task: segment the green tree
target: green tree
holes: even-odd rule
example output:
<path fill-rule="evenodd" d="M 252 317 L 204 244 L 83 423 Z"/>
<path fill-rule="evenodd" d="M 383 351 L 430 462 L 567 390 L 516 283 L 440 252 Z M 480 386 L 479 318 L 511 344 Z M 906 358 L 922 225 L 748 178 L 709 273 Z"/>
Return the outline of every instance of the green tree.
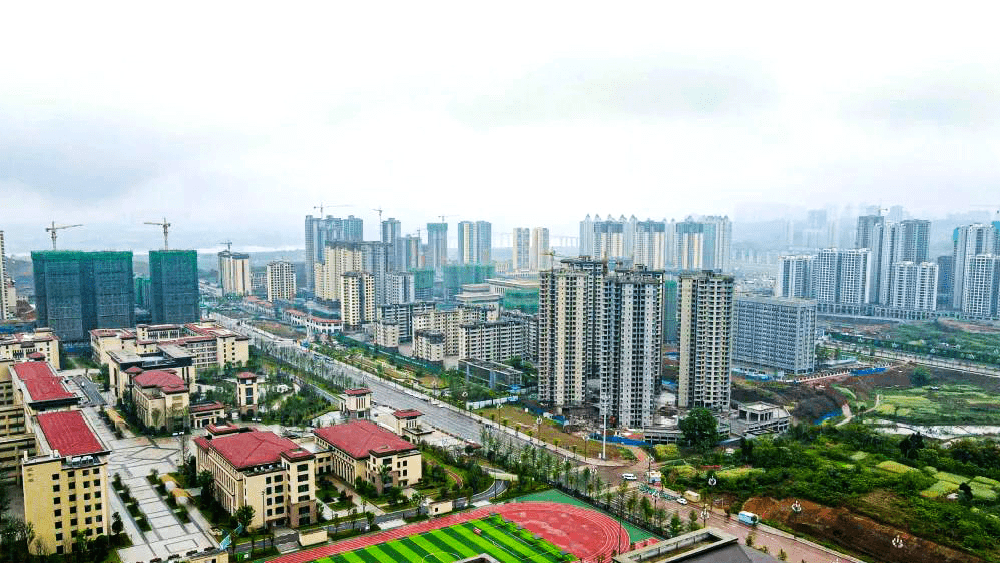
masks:
<path fill-rule="evenodd" d="M 365 513 L 365 517 L 367 521 L 367 525 L 369 531 L 372 527 L 375 521 L 375 515 L 374 513 L 370 511 L 366 511 Z"/>
<path fill-rule="evenodd" d="M 679 423 L 679 427 L 683 433 L 686 441 L 690 446 L 702 451 L 706 451 L 714 446 L 718 439 L 717 428 L 717 420 L 709 410 L 704 408 L 698 408 L 693 410 L 683 419 Z"/>
<path fill-rule="evenodd" d="M 197 477 L 197 484 L 200 488 L 200 502 L 204 504 L 208 502 L 212 497 L 212 490 L 214 483 L 214 476 L 209 470 L 202 470 Z"/>
<path fill-rule="evenodd" d="M 910 375 L 910 381 L 913 386 L 920 387 L 927 385 L 930 380 L 930 373 L 928 369 L 922 366 L 917 366 Z"/>
<path fill-rule="evenodd" d="M 251 542 L 251 554 L 255 548 L 255 540 L 254 536 L 251 532 L 250 527 L 255 515 L 255 510 L 253 506 L 249 505 L 244 505 L 237 509 L 234 515 L 237 522 L 242 525 L 245 532 L 250 536 Z"/>
<path fill-rule="evenodd" d="M 113 533 L 116 540 L 122 532 L 124 528 L 124 526 L 120 515 L 117 511 L 112 514 L 112 521 L 111 530 Z"/>
<path fill-rule="evenodd" d="M 670 532 L 671 537 L 679 536 L 683 529 L 683 524 L 678 514 L 675 510 L 671 517 L 669 526 Z"/>

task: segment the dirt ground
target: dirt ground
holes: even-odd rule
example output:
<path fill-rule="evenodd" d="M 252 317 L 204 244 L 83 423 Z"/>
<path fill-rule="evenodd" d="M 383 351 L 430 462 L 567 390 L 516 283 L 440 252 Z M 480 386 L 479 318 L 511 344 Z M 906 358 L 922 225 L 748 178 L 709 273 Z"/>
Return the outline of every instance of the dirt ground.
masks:
<path fill-rule="evenodd" d="M 834 543 L 850 550 L 887 563 L 939 563 L 944 561 L 960 563 L 982 563 L 983 559 L 910 535 L 904 530 L 881 524 L 867 517 L 855 515 L 846 508 L 832 508 L 807 501 L 801 500 L 802 512 L 797 514 L 792 511 L 790 499 L 779 501 L 772 498 L 751 498 L 743 505 L 743 509 L 758 514 L 762 519 L 778 522 L 797 532 Z M 902 543 L 902 547 L 893 547 L 893 540 L 898 536 Z"/>

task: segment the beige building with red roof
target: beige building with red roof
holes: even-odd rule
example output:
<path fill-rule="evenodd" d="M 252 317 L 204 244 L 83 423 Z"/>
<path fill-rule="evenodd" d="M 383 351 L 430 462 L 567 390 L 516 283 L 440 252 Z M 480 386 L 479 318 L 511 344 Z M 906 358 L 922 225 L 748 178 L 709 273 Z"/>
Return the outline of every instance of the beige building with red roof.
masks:
<path fill-rule="evenodd" d="M 374 484 L 380 493 L 387 486 L 407 487 L 417 483 L 422 477 L 421 455 L 417 446 L 367 420 L 354 420 L 348 423 L 315 429 L 317 456 L 321 464 L 318 470 L 322 473 L 330 472 L 353 486 L 357 478 Z"/>
<path fill-rule="evenodd" d="M 44 360 L 50 362 L 56 370 L 60 370 L 59 340 L 51 328 L 40 328 L 31 333 L 18 333 L 0 336 L 0 360 L 12 360 L 16 362 L 28 361 L 31 354 L 40 353 L 44 355 Z"/>
<path fill-rule="evenodd" d="M 228 426 L 220 427 L 209 426 L 209 435 L 194 440 L 197 450 L 197 466 L 199 473 L 204 470 L 210 471 L 214 478 L 213 492 L 216 499 L 232 515 L 243 505 L 253 506 L 255 514 L 251 527 L 256 528 L 275 525 L 301 526 L 316 522 L 315 482 L 316 476 L 316 456 L 292 441 L 268 431 Z"/>
<path fill-rule="evenodd" d="M 102 365 L 112 364 L 111 352 L 116 353 L 118 357 L 139 356 L 156 353 L 161 346 L 177 346 L 191 355 L 195 372 L 202 372 L 208 369 L 222 369 L 228 366 L 243 366 L 249 359 L 249 338 L 219 325 L 213 321 L 203 321 L 198 323 L 153 325 L 139 324 L 132 330 L 127 328 L 109 329 L 96 329 L 89 331 L 93 360 Z"/>
<path fill-rule="evenodd" d="M 165 428 L 169 431 L 187 428 L 189 424 L 189 387 L 175 371 L 170 369 L 142 371 L 138 368 L 130 368 L 130 370 L 139 370 L 130 379 L 130 394 L 137 418 L 148 428 L 155 430 Z"/>
<path fill-rule="evenodd" d="M 107 492 L 107 461 L 110 451 L 101 441 L 80 410 L 73 409 L 41 412 L 32 418 L 32 432 L 37 441 L 37 456 L 28 458 L 20 465 L 24 498 L 25 521 L 33 526 L 36 540 L 46 554 L 72 552 L 75 531 L 80 530 L 88 540 L 110 532 L 110 502 Z M 36 543 L 32 543 L 31 553 L 38 553 Z"/>

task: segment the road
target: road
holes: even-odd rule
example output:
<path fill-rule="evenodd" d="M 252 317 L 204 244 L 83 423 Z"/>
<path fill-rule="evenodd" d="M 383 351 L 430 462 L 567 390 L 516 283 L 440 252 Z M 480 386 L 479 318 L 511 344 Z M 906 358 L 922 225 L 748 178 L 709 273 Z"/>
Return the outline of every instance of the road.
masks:
<path fill-rule="evenodd" d="M 1000 369 L 965 361 L 934 357 L 897 351 L 875 348 L 874 352 L 875 358 L 899 360 L 921 365 L 966 372 L 991 377 L 1000 377 Z M 870 347 L 829 339 L 823 341 L 823 346 L 835 348 L 856 354 L 870 354 Z"/>
<path fill-rule="evenodd" d="M 100 390 L 100 387 L 84 375 L 73 377 L 73 380 L 85 395 L 91 406 L 99 407 L 107 404 Z"/>

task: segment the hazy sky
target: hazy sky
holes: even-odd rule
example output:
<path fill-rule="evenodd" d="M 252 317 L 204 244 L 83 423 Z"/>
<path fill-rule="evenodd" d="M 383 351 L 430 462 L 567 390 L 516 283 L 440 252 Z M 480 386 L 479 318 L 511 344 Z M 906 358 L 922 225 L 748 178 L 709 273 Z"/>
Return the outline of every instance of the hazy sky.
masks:
<path fill-rule="evenodd" d="M 172 247 L 207 248 L 229 237 L 239 246 L 302 247 L 302 218 L 320 203 L 354 205 L 331 211 L 364 217 L 369 238 L 377 235 L 375 206 L 400 219 L 407 234 L 444 213 L 449 221 L 487 219 L 498 233 L 516 226 L 549 226 L 554 234 L 574 235 L 585 213 L 681 218 L 690 213 L 736 214 L 741 203 L 779 202 L 797 208 L 866 202 L 902 205 L 927 218 L 999 202 L 1000 54 L 992 14 L 978 11 L 986 4 L 874 3 L 705 4 L 704 8 L 676 3 L 380 3 L 381 9 L 350 3 L 126 3 L 97 9 L 93 3 L 52 6 L 24 2 L 5 5 L 0 22 L 0 220 L 11 253 L 47 247 L 46 222 L 87 224 L 62 234 L 61 248 L 157 248 L 161 232 L 141 222 L 165 216 L 173 223 Z"/>

